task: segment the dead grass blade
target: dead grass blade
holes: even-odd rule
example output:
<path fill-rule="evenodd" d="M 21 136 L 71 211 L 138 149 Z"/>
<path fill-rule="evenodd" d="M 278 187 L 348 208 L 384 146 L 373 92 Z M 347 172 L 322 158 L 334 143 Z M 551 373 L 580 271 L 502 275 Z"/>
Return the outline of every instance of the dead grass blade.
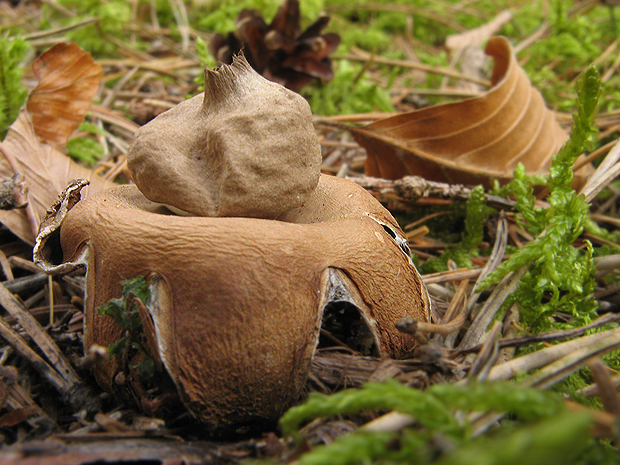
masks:
<path fill-rule="evenodd" d="M 502 305 L 507 297 L 515 290 L 521 279 L 527 270 L 527 267 L 523 267 L 518 270 L 507 275 L 496 287 L 489 298 L 478 312 L 467 332 L 459 345 L 459 349 L 465 349 L 470 347 L 479 343 L 480 339 L 485 332 L 495 315 Z"/>
<path fill-rule="evenodd" d="M 445 43 L 446 48 L 453 51 L 461 50 L 467 47 L 479 47 L 487 40 L 494 35 L 508 22 L 512 19 L 512 13 L 508 10 L 504 10 L 498 14 L 495 18 L 479 27 L 457 34 L 453 34 L 447 37 Z"/>
<path fill-rule="evenodd" d="M 502 325 L 499 321 L 495 321 L 491 329 L 488 333 L 487 338 L 470 369 L 467 378 L 468 382 L 481 382 L 487 379 L 492 368 L 498 360 L 499 350 L 498 341 Z"/>
<path fill-rule="evenodd" d="M 477 279 L 467 303 L 468 312 L 471 312 L 474 305 L 478 300 L 479 294 L 476 290 L 480 282 L 481 282 L 502 263 L 508 240 L 508 224 L 505 214 L 502 213 L 500 220 L 497 225 L 496 232 L 496 240 L 491 254 L 488 260 Z"/>
<path fill-rule="evenodd" d="M 600 164 L 595 171 L 590 177 L 580 193 L 585 196 L 587 202 L 591 202 L 602 189 L 603 189 L 620 174 L 620 163 L 618 162 L 620 159 L 620 139 L 619 139 Z"/>
<path fill-rule="evenodd" d="M 580 359 L 584 364 L 589 357 L 596 356 L 620 346 L 620 327 L 590 335 L 549 347 L 533 353 L 517 358 L 493 368 L 490 373 L 489 380 L 500 380 L 511 379 L 518 374 L 550 365 L 563 358 L 572 355 L 571 359 L 567 359 L 552 368 L 537 373 L 530 381 L 529 385 L 548 386 L 551 381 L 557 380 L 557 376 L 551 377 L 555 372 L 564 367 L 571 366 L 576 370 L 578 368 L 577 363 Z"/>

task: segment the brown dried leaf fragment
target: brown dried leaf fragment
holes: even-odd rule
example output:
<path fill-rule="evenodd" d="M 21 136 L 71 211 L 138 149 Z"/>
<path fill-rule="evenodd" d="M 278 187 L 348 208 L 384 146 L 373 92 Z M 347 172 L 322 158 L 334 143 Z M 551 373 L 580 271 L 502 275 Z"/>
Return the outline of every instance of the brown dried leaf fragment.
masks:
<path fill-rule="evenodd" d="M 30 114 L 23 108 L 18 118 L 12 125 L 3 143 L 4 147 L 9 150 L 17 160 L 20 171 L 24 174 L 28 190 L 28 199 L 33 208 L 37 219 L 44 215 L 48 206 L 53 203 L 69 181 L 76 178 L 85 178 L 90 180 L 89 193 L 117 185 L 110 181 L 106 181 L 91 170 L 81 166 L 49 144 L 41 143 L 35 133 Z M 0 221 L 4 224 L 16 235 L 29 244 L 34 244 L 34 237 L 25 210 L 0 211 Z M 14 174 L 5 158 L 0 158 L 0 177 L 9 177 Z"/>
<path fill-rule="evenodd" d="M 49 142 L 60 148 L 65 146 L 71 134 L 78 128 L 90 106 L 102 80 L 103 72 L 102 67 L 96 63 L 90 55 L 75 44 L 60 43 L 56 45 L 37 58 L 32 65 L 34 73 L 40 83 L 32 90 L 27 100 L 26 107 L 31 114 L 35 133 L 44 141 Z"/>
<path fill-rule="evenodd" d="M 16 425 L 26 420 L 31 416 L 37 413 L 37 408 L 33 406 L 23 408 L 19 408 L 10 412 L 0 416 L 0 427 L 11 427 Z"/>
<path fill-rule="evenodd" d="M 568 137 L 556 121 L 552 112 L 547 109 L 540 93 L 533 87 L 514 57 L 510 43 L 503 37 L 494 37 L 488 41 L 485 52 L 494 58 L 492 77 L 493 88 L 481 97 L 440 105 L 398 115 L 378 121 L 362 128 L 351 128 L 354 137 L 367 151 L 366 172 L 368 176 L 395 179 L 408 175 L 416 175 L 433 181 L 491 186 L 494 178 L 505 184 L 511 179 L 516 165 L 521 161 L 529 174 L 547 174 L 553 156 Z M 588 164 L 576 173 L 576 184 L 582 184 L 593 169 Z"/>

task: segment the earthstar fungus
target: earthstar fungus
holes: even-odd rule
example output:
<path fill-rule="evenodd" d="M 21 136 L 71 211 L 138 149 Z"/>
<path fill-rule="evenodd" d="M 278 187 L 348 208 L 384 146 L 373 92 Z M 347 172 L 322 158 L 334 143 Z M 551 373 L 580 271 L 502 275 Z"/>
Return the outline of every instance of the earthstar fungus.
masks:
<path fill-rule="evenodd" d="M 318 342 L 324 310 L 333 302 L 347 302 L 357 309 L 372 338 L 376 355 L 398 358 L 408 355 L 416 342 L 396 329 L 394 323 L 405 316 L 428 322 L 430 310 L 429 296 L 408 254 L 405 236 L 390 213 L 366 191 L 350 181 L 320 174 L 320 152 L 307 103 L 291 92 L 262 78 L 240 56 L 232 65 L 206 72 L 205 92 L 156 118 L 139 131 L 127 157 L 137 185 L 120 186 L 81 200 L 79 191 L 88 183 L 80 180 L 72 182 L 44 218 L 34 249 L 35 261 L 49 273 L 65 272 L 86 265 L 85 346 L 108 346 L 121 338 L 124 330 L 96 310 L 112 298 L 119 298 L 122 281 L 144 275 L 152 293 L 142 317 L 147 341 L 155 341 L 157 354 L 188 409 L 215 432 L 277 420 L 283 411 L 295 402 L 305 383 Z M 100 385 L 116 395 L 127 395 L 114 378 L 126 368 L 116 359 L 98 362 L 93 371 Z"/>

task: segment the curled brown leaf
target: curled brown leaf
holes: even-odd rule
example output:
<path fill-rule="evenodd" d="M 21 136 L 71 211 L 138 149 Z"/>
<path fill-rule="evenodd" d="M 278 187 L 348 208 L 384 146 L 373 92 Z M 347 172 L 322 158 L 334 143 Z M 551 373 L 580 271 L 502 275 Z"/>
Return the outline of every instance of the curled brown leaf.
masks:
<path fill-rule="evenodd" d="M 515 167 L 521 161 L 529 174 L 547 174 L 552 157 L 566 140 L 568 136 L 555 119 L 553 112 L 547 109 L 540 93 L 534 89 L 522 68 L 518 65 L 509 42 L 505 37 L 494 37 L 488 41 L 485 52 L 494 58 L 492 77 L 493 87 L 483 96 L 400 114 L 376 122 L 361 128 L 351 128 L 354 137 L 367 151 L 366 172 L 369 176 L 398 179 L 406 175 L 417 175 L 433 181 L 491 186 L 494 178 L 503 183 L 512 179 Z M 589 164 L 576 173 L 577 183 L 583 183 L 593 169 Z"/>

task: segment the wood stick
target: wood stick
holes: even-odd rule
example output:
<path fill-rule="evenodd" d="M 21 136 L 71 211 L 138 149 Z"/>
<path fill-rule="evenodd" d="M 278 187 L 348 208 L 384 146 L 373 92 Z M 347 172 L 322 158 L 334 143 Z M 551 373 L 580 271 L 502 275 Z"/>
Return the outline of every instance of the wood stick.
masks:
<path fill-rule="evenodd" d="M 45 332 L 41 326 L 21 303 L 9 292 L 5 286 L 0 283 L 0 303 L 11 315 L 15 317 L 20 325 L 38 346 L 66 383 L 64 386 L 66 391 L 74 384 L 82 384 L 82 381 L 68 361 L 50 336 Z"/>
<path fill-rule="evenodd" d="M 60 392 L 66 392 L 66 382 L 57 371 L 56 371 L 32 349 L 28 345 L 18 334 L 9 327 L 0 318 L 0 336 L 5 339 L 7 343 L 33 365 L 34 367 L 41 375 L 45 379 Z"/>

